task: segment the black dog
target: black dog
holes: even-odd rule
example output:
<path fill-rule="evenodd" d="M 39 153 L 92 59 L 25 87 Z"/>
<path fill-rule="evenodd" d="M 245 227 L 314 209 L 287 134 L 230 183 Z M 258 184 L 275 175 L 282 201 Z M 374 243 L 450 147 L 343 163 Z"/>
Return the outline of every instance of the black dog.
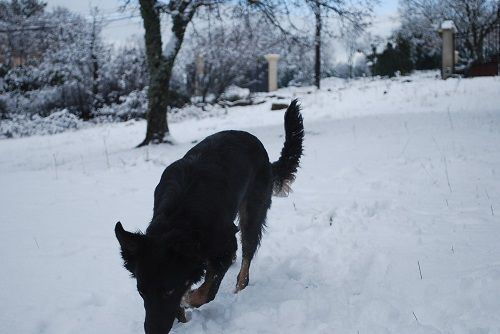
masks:
<path fill-rule="evenodd" d="M 272 195 L 286 195 L 295 176 L 301 155 L 304 132 L 300 109 L 295 99 L 285 112 L 285 143 L 278 161 L 270 164 L 268 155 L 261 142 L 253 135 L 240 131 L 223 131 L 208 137 L 188 151 L 186 155 L 166 168 L 154 193 L 154 209 L 152 220 L 145 234 L 126 232 L 119 221 L 116 225 L 115 232 L 120 245 L 125 268 L 137 279 L 137 288 L 144 301 L 146 315 L 144 325 L 145 333 L 166 334 L 171 328 L 175 318 L 185 322 L 183 309 L 180 305 L 182 301 L 193 307 L 197 307 L 214 299 L 224 275 L 236 257 L 237 243 L 235 235 L 239 229 L 233 224 L 238 213 L 242 245 L 242 258 L 241 269 L 237 278 L 236 293 L 248 285 L 250 263 L 260 242 Z M 199 281 L 205 275 L 204 282 L 198 289 L 188 291 L 192 284 Z"/>

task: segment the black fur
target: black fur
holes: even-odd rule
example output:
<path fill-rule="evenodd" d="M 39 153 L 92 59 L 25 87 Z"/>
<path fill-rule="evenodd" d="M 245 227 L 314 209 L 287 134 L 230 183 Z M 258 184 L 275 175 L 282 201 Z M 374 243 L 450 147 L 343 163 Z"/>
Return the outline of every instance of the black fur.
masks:
<path fill-rule="evenodd" d="M 297 104 L 297 100 L 296 99 L 292 101 L 285 114 L 285 142 L 280 157 L 277 162 L 272 163 L 272 167 L 274 186 L 274 194 L 287 196 L 290 190 L 291 190 L 289 185 L 294 181 L 296 172 L 299 165 L 300 158 L 303 152 L 303 148 L 302 146 L 304 135 L 303 120 L 300 112 L 300 108 Z"/>
<path fill-rule="evenodd" d="M 206 270 L 205 281 L 211 279 L 205 303 L 214 299 L 221 281 L 234 258 L 237 248 L 236 234 L 238 229 L 233 223 L 239 212 L 243 260 L 251 261 L 260 242 L 273 191 L 277 193 L 287 192 L 287 185 L 294 179 L 302 152 L 303 132 L 302 117 L 295 99 L 285 113 L 285 124 L 286 140 L 279 160 L 271 165 L 266 151 L 261 142 L 253 135 L 240 131 L 223 131 L 208 137 L 187 152 L 185 156 L 166 168 L 154 193 L 154 207 L 152 220 L 145 234 L 126 232 L 120 223 L 116 223 L 115 232 L 120 244 L 125 267 L 137 279 L 137 287 L 144 300 L 146 315 L 144 326 L 146 333 L 167 334 L 179 313 L 181 300 L 192 284 L 200 280 Z M 243 281 L 243 289 L 248 282 L 248 272 Z"/>

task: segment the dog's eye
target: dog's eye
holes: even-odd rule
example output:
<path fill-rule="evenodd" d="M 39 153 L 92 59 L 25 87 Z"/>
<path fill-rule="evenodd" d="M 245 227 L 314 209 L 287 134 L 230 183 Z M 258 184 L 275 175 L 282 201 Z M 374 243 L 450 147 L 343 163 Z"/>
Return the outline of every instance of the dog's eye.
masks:
<path fill-rule="evenodd" d="M 163 297 L 166 298 L 172 295 L 175 291 L 176 290 L 173 289 L 169 290 L 163 293 Z"/>

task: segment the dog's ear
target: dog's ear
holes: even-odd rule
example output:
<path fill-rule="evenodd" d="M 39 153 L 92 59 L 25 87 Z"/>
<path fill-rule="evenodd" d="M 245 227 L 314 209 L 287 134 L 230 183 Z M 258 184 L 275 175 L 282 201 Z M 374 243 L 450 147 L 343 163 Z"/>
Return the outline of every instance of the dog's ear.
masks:
<path fill-rule="evenodd" d="M 120 244 L 121 248 L 121 254 L 124 261 L 124 267 L 128 270 L 133 274 L 135 270 L 135 266 L 136 260 L 143 242 L 144 237 L 142 234 L 127 232 L 119 221 L 115 226 L 115 234 Z"/>

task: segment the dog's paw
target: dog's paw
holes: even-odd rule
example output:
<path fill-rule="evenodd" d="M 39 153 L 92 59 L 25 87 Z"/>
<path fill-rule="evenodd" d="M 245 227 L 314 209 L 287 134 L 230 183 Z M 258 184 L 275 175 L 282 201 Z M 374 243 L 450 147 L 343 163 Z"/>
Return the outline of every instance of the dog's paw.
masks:
<path fill-rule="evenodd" d="M 247 286 L 249 282 L 249 271 L 250 263 L 249 261 L 244 259 L 242 262 L 242 265 L 240 271 L 237 276 L 237 280 L 236 287 L 234 293 L 237 293 L 247 287 Z"/>
<path fill-rule="evenodd" d="M 246 275 L 241 275 L 241 277 L 240 278 L 240 273 L 237 278 L 236 289 L 235 287 L 234 293 L 238 293 L 240 291 L 244 289 L 248 286 L 249 280 L 248 274 Z"/>

